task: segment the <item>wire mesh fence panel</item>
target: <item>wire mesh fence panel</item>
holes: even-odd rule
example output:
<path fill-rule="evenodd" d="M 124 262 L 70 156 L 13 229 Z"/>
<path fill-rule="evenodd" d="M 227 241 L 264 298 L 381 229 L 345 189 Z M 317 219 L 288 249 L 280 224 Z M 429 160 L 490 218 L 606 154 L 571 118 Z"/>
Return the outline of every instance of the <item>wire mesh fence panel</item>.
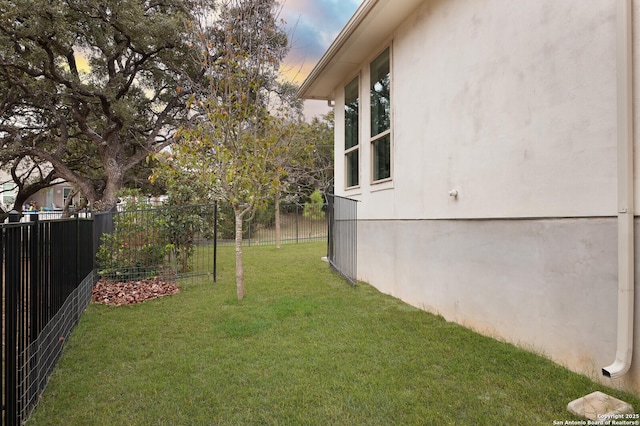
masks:
<path fill-rule="evenodd" d="M 13 425 L 23 423 L 35 407 L 61 351 L 63 343 L 89 301 L 93 282 L 93 254 L 92 221 L 78 218 L 52 221 L 40 221 L 36 215 L 31 222 L 0 225 L 0 280 L 2 291 L 2 313 L 3 361 L 2 388 L 3 424 Z M 43 344 L 50 339 L 55 339 L 55 344 Z"/>
<path fill-rule="evenodd" d="M 243 223 L 243 244 L 248 246 L 255 245 L 266 245 L 287 244 L 314 241 L 325 241 L 327 236 L 326 204 L 312 205 L 282 204 L 277 215 L 274 205 L 270 205 L 266 209 L 257 211 L 253 218 Z M 233 245 L 235 240 L 235 223 L 233 209 L 228 206 L 221 206 L 219 210 L 218 235 L 219 245 Z"/>
<path fill-rule="evenodd" d="M 347 279 L 352 284 L 356 284 L 357 280 L 357 201 L 350 199 L 333 195 L 329 195 L 329 227 L 328 250 L 328 259 L 333 268 Z"/>
<path fill-rule="evenodd" d="M 113 281 L 134 281 L 154 278 L 169 280 L 208 275 L 215 279 L 215 245 L 216 207 L 214 203 L 205 205 L 173 206 L 123 211 L 113 211 L 100 217 L 95 239 L 99 237 L 99 247 L 97 254 L 98 273 L 104 278 Z"/>

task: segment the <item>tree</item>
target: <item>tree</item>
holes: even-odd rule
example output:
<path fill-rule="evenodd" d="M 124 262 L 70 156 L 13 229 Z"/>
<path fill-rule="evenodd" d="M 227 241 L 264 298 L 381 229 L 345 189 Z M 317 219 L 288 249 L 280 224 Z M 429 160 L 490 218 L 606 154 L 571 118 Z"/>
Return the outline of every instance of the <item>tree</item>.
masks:
<path fill-rule="evenodd" d="M 159 151 L 171 143 L 174 130 L 188 117 L 187 100 L 193 93 L 193 86 L 202 76 L 202 61 L 190 49 L 194 42 L 189 26 L 196 6 L 193 2 L 181 0 L 64 0 L 53 2 L 46 0 L 0 0 L 0 142 L 5 168 L 18 159 L 37 164 L 49 163 L 55 176 L 77 187 L 95 210 L 108 210 L 116 204 L 118 191 L 123 185 L 128 174 L 148 155 Z"/>
<path fill-rule="evenodd" d="M 55 182 L 57 177 L 54 170 L 49 165 L 35 163 L 27 160 L 23 157 L 19 157 L 10 162 L 10 180 L 5 182 L 0 182 L 0 184 L 9 183 L 14 183 L 17 188 L 17 192 L 13 204 L 13 210 L 21 211 L 23 207 L 29 199 L 29 198 L 41 190 L 52 186 Z M 0 154 L 0 159 L 2 158 L 2 154 Z"/>
<path fill-rule="evenodd" d="M 180 129 L 177 142 L 156 176 L 165 179 L 178 179 L 175 174 L 186 174 L 198 187 L 209 189 L 207 196 L 229 203 L 233 209 L 235 220 L 236 282 L 238 300 L 244 297 L 244 273 L 242 261 L 242 222 L 251 217 L 274 194 L 281 170 L 274 160 L 282 154 L 282 141 L 287 139 L 290 127 L 285 124 L 285 118 L 274 115 L 273 99 L 279 87 L 277 80 L 279 64 L 287 52 L 288 44 L 286 35 L 278 25 L 277 4 L 274 0 L 229 0 L 222 2 L 217 16 L 201 15 L 196 22 L 199 28 L 201 59 L 205 66 L 205 79 L 198 96 L 192 98 L 192 109 L 198 112 L 191 124 Z"/>
<path fill-rule="evenodd" d="M 313 147 L 313 165 L 311 174 L 315 183 L 315 188 L 326 194 L 332 192 L 334 180 L 334 111 L 330 112 L 320 117 L 314 117 L 308 127 L 308 139 Z"/>
<path fill-rule="evenodd" d="M 334 112 L 330 112 L 320 117 L 315 117 L 309 122 L 298 122 L 296 134 L 297 144 L 303 148 L 302 152 L 306 159 L 294 165 L 293 175 L 296 179 L 290 179 L 290 183 L 284 190 L 290 197 L 295 196 L 296 200 L 305 199 L 311 195 L 315 190 L 319 190 L 323 193 L 331 192 L 333 185 L 333 176 L 334 150 L 333 146 L 334 130 Z"/>
<path fill-rule="evenodd" d="M 327 194 L 332 187 L 333 177 L 333 112 L 328 113 L 320 119 L 316 117 L 309 123 L 302 120 L 302 114 L 297 103 L 290 103 L 285 99 L 282 103 L 290 106 L 292 120 L 288 123 L 290 127 L 289 137 L 280 141 L 281 149 L 280 156 L 274 159 L 281 171 L 274 197 L 276 247 L 280 248 L 281 242 L 280 219 L 280 206 L 281 200 L 288 202 L 299 202 L 309 197 L 318 189 Z M 292 86 L 290 90 L 296 91 L 296 87 Z"/>

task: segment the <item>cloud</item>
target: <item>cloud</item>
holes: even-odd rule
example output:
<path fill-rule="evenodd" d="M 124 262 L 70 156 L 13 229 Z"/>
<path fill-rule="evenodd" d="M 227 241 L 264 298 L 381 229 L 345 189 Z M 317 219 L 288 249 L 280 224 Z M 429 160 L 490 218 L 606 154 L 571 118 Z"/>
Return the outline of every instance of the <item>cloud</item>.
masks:
<path fill-rule="evenodd" d="M 284 0 L 280 17 L 286 21 L 285 27 L 290 38 L 291 48 L 289 54 L 284 62 L 284 71 L 287 77 L 297 83 L 301 83 L 324 53 L 361 3 L 363 0 Z"/>

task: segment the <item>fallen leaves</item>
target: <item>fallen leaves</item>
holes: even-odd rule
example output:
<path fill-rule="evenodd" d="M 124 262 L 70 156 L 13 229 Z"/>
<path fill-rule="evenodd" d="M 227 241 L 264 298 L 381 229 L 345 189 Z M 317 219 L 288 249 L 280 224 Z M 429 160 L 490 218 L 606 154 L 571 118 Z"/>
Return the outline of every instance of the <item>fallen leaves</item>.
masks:
<path fill-rule="evenodd" d="M 179 293 L 177 285 L 154 278 L 144 280 L 125 282 L 112 282 L 100 279 L 93 288 L 92 293 L 92 300 L 96 303 L 100 303 L 115 306 L 131 305 L 164 296 Z"/>

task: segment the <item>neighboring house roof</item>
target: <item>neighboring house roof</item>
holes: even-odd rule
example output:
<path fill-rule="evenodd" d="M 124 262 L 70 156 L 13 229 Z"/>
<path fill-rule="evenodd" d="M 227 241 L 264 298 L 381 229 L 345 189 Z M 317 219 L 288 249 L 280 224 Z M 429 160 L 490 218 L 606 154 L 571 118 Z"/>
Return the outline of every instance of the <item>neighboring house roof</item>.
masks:
<path fill-rule="evenodd" d="M 298 97 L 305 99 L 333 100 L 333 90 L 341 84 L 377 49 L 385 42 L 396 28 L 421 4 L 423 0 L 364 0 L 361 5 L 305 80 L 298 91 Z"/>

